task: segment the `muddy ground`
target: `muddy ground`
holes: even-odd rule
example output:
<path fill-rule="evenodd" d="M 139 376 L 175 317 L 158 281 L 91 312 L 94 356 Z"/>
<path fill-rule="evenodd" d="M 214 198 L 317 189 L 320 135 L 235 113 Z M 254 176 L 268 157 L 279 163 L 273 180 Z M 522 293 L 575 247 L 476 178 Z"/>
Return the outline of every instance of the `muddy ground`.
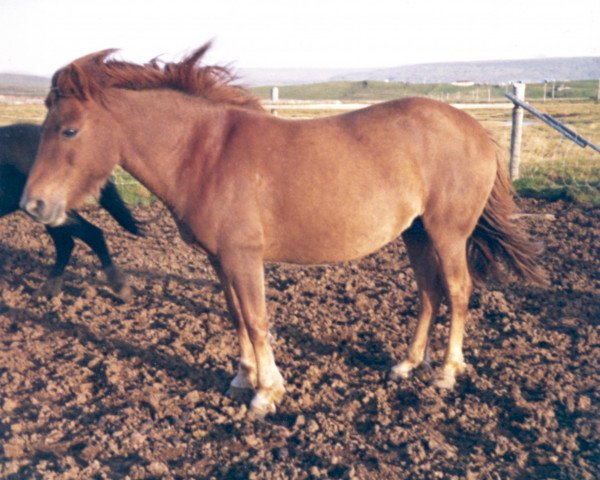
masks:
<path fill-rule="evenodd" d="M 547 290 L 516 283 L 474 292 L 464 351 L 471 370 L 450 393 L 430 387 L 431 372 L 425 370 L 400 384 L 388 380 L 388 371 L 405 354 L 416 312 L 415 285 L 401 241 L 362 261 L 327 267 L 267 266 L 267 294 L 277 360 L 289 390 L 276 415 L 263 422 L 245 419 L 246 405 L 224 395 L 236 368 L 237 344 L 216 279 L 205 258 L 183 244 L 166 212 L 141 240 L 122 232 L 104 212 L 89 206 L 84 215 L 108 230 L 107 237 L 117 262 L 131 274 L 135 298 L 127 305 L 115 298 L 96 269 L 98 261 L 80 244 L 68 269 L 64 293 L 52 300 L 34 297 L 51 263 L 50 241 L 42 228 L 20 214 L 0 220 L 0 478 L 314 478 L 599 479 L 600 414 L 598 400 L 600 353 L 598 322 L 600 318 L 600 210 L 559 202 L 521 201 L 524 212 L 540 215 L 525 218 L 526 225 L 547 244 L 543 260 L 551 282 Z M 447 332 L 446 309 L 433 332 L 434 366 L 440 363 Z M 139 218 L 148 218 L 165 211 L 158 205 L 134 209 Z"/>

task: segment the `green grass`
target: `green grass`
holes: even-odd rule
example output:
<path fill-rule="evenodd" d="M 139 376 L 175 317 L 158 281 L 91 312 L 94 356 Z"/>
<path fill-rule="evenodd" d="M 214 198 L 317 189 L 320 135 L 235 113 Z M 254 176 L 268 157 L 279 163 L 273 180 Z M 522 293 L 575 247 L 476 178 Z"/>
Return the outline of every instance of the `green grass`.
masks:
<path fill-rule="evenodd" d="M 403 82 L 363 81 L 359 82 L 334 82 L 300 85 L 279 86 L 279 100 L 331 100 L 354 101 L 381 101 L 410 96 L 426 96 L 450 102 L 495 102 L 506 101 L 504 94 L 512 88 L 507 85 L 476 85 L 464 87 L 448 84 L 411 84 Z M 582 100 L 596 100 L 598 93 L 598 80 L 555 82 L 555 100 L 577 99 Z M 544 84 L 528 84 L 526 88 L 526 98 L 532 100 L 539 100 L 543 98 Z M 250 90 L 255 95 L 264 100 L 271 99 L 271 87 L 257 87 Z M 546 100 L 551 100 L 552 84 L 546 84 Z"/>
<path fill-rule="evenodd" d="M 588 204 L 600 205 L 600 154 L 589 148 L 581 148 L 563 137 L 559 133 L 536 118 L 526 113 L 523 131 L 520 175 L 520 179 L 515 182 L 515 187 L 520 195 L 551 199 L 566 198 Z M 600 103 L 589 101 L 549 101 L 545 102 L 533 101 L 534 106 L 543 112 L 553 116 L 595 144 L 600 146 Z M 474 110 L 467 110 L 488 129 L 498 141 L 508 163 L 511 129 L 511 110 L 494 109 Z"/>
<path fill-rule="evenodd" d="M 582 81 L 577 81 L 555 82 L 554 99 L 559 100 L 567 100 L 571 99 L 586 100 L 598 100 L 598 80 L 586 80 Z M 544 97 L 544 83 L 538 84 L 527 84 L 526 89 L 526 97 L 530 100 L 542 100 Z M 546 96 L 546 101 L 552 101 L 552 82 L 545 84 Z"/>
<path fill-rule="evenodd" d="M 539 176 L 529 176 L 519 179 L 514 182 L 515 189 L 521 197 L 530 198 L 539 198 L 553 201 L 561 199 L 569 200 L 588 205 L 600 206 L 600 191 L 598 182 L 594 183 L 578 184 L 567 177 L 558 182 L 550 179 L 544 174 Z"/>
<path fill-rule="evenodd" d="M 316 84 L 278 87 L 280 100 L 330 100 L 353 101 L 382 101 L 411 96 L 425 96 L 451 102 L 464 102 L 501 101 L 505 101 L 504 94 L 508 87 L 500 86 L 489 86 L 481 85 L 469 87 L 463 87 L 446 84 L 410 84 L 402 82 L 365 81 L 361 82 L 335 82 Z M 263 99 L 270 99 L 271 87 L 258 87 L 251 90 L 253 94 Z"/>
<path fill-rule="evenodd" d="M 42 124 L 46 114 L 46 109 L 43 103 L 37 103 L 35 104 L 29 104 L 7 105 L 0 104 L 0 126 L 3 126 L 18 123 L 27 123 Z"/>
<path fill-rule="evenodd" d="M 157 199 L 147 189 L 128 173 L 121 168 L 119 166 L 113 173 L 115 183 L 124 201 L 129 204 L 134 205 L 146 205 L 154 203 Z"/>

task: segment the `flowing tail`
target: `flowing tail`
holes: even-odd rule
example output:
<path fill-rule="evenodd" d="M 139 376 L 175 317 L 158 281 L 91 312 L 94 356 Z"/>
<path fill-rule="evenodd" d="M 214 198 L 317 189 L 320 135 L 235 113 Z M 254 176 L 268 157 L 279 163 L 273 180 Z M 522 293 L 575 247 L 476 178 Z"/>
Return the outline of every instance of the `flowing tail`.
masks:
<path fill-rule="evenodd" d="M 109 180 L 101 191 L 100 196 L 99 203 L 124 229 L 137 236 L 144 236 L 144 231 L 140 227 L 121 197 L 113 181 Z"/>
<path fill-rule="evenodd" d="M 498 153 L 497 158 L 497 175 L 493 188 L 483 212 L 473 233 L 468 242 L 468 258 L 470 271 L 473 279 L 476 283 L 482 283 L 486 277 L 491 276 L 503 282 L 506 278 L 505 271 L 501 268 L 502 264 L 506 265 L 509 269 L 523 279 L 538 285 L 546 285 L 547 281 L 545 273 L 538 264 L 538 259 L 543 247 L 541 243 L 532 241 L 524 230 L 517 225 L 515 218 L 517 208 L 513 200 L 513 188 Z"/>

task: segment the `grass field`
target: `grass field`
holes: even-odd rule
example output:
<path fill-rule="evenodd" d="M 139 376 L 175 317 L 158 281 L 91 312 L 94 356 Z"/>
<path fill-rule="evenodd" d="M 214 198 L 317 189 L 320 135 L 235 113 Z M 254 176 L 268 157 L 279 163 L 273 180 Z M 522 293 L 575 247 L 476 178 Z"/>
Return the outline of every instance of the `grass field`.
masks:
<path fill-rule="evenodd" d="M 555 198 L 568 198 L 587 203 L 600 204 L 600 154 L 589 148 L 582 149 L 537 119 L 526 114 L 522 145 L 521 178 L 514 184 L 521 195 Z M 555 117 L 596 145 L 600 145 L 600 104 L 591 100 L 583 101 L 547 101 L 532 102 L 538 109 Z M 399 94 L 406 85 L 378 83 L 378 98 L 369 98 L 365 90 L 373 90 L 376 86 L 363 87 L 357 84 L 347 90 L 347 96 L 342 95 L 338 84 L 328 84 L 323 91 L 317 86 L 302 86 L 305 99 L 329 99 L 361 101 L 381 101 L 394 93 L 394 99 L 405 95 Z M 505 152 L 508 160 L 511 124 L 511 110 L 504 108 L 466 109 L 491 131 Z M 0 105 L 0 125 L 22 122 L 42 123 L 46 108 L 41 104 Z M 116 177 L 125 200 L 131 203 L 146 203 L 153 200 L 152 196 L 125 172 L 117 170 Z M 313 111 L 282 110 L 279 115 L 283 117 L 318 116 L 337 113 L 325 108 Z M 597 82 L 571 82 L 580 84 L 580 92 L 592 96 L 592 87 L 597 88 Z M 535 86 L 527 86 L 527 92 L 536 93 Z M 453 94 L 448 88 L 438 94 Z M 313 94 L 308 93 L 314 88 Z"/>
<path fill-rule="evenodd" d="M 365 81 L 361 82 L 334 82 L 315 84 L 282 86 L 278 87 L 280 100 L 328 100 L 357 101 L 380 101 L 409 96 L 425 96 L 443 101 L 459 103 L 468 102 L 502 102 L 506 101 L 504 94 L 511 89 L 510 85 L 482 85 L 460 86 L 449 84 L 412 84 L 401 82 Z M 585 80 L 583 81 L 570 81 L 541 84 L 527 84 L 526 95 L 527 100 L 543 100 L 545 89 L 547 101 L 552 101 L 552 91 L 554 86 L 554 100 L 581 100 L 586 101 L 598 99 L 598 80 Z M 250 90 L 261 99 L 271 99 L 271 87 L 256 87 Z"/>
<path fill-rule="evenodd" d="M 562 136 L 555 130 L 536 118 L 526 113 L 524 121 L 520 178 L 514 185 L 521 195 L 554 198 L 564 197 L 586 203 L 600 205 L 600 154 L 588 147 L 582 148 Z M 535 103 L 536 108 L 551 115 L 593 143 L 600 146 L 600 104 L 595 102 L 555 102 Z M 485 110 L 469 111 L 487 128 L 492 132 L 506 153 L 507 162 L 509 154 L 511 129 L 511 110 Z"/>

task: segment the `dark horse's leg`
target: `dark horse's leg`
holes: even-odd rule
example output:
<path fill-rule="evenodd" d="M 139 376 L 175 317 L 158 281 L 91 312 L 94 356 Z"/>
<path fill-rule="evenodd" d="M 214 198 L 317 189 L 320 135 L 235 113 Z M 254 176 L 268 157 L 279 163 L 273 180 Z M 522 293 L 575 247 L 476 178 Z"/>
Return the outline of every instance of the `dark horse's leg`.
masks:
<path fill-rule="evenodd" d="M 56 261 L 47 279 L 41 288 L 39 293 L 49 296 L 54 296 L 59 292 L 62 286 L 62 277 L 66 264 L 67 264 L 73 248 L 73 241 L 71 235 L 66 232 L 64 227 L 53 228 L 47 226 L 47 230 L 55 244 L 56 248 Z M 19 202 L 27 177 L 10 165 L 0 165 L 0 217 L 14 212 L 19 209 Z"/>
<path fill-rule="evenodd" d="M 99 203 L 124 229 L 135 235 L 142 236 L 145 233 L 141 230 L 133 216 L 121 197 L 115 184 L 112 180 L 109 180 L 102 189 L 100 194 Z"/>
<path fill-rule="evenodd" d="M 66 265 L 69 259 L 73 246 L 73 241 L 70 235 L 65 233 L 63 227 L 55 228 L 47 227 L 47 230 L 55 244 L 56 248 L 56 261 L 47 279 L 40 289 L 40 293 L 47 296 L 54 296 L 59 292 L 62 286 L 62 276 Z M 27 177 L 11 165 L 0 165 L 0 217 L 14 212 L 19 209 L 19 202 Z"/>
<path fill-rule="evenodd" d="M 51 297 L 57 295 L 62 288 L 64 271 L 69 260 L 74 246 L 74 242 L 68 226 L 62 226 L 60 227 L 46 227 L 47 231 L 54 243 L 56 251 L 56 260 L 46 280 L 40 289 L 39 294 Z"/>
<path fill-rule="evenodd" d="M 56 229 L 64 229 L 68 235 L 78 238 L 88 245 L 99 258 L 106 277 L 111 288 L 118 297 L 124 301 L 129 301 L 131 294 L 131 289 L 128 283 L 127 275 L 118 268 L 112 261 L 102 230 L 89 222 L 76 212 L 70 212 L 67 224 Z"/>
<path fill-rule="evenodd" d="M 125 302 L 130 298 L 131 290 L 127 282 L 127 276 L 113 264 L 101 229 L 88 222 L 76 212 L 71 212 L 66 223 L 62 226 L 46 228 L 56 247 L 56 260 L 47 279 L 40 289 L 40 293 L 47 296 L 54 296 L 61 290 L 62 286 L 64 270 L 70 258 L 74 245 L 73 237 L 81 238 L 96 254 L 99 258 L 110 285 L 116 295 Z M 18 210 L 20 199 L 27 177 L 10 165 L 0 165 L 0 217 L 7 215 Z M 120 206 L 119 201 L 123 204 L 114 186 L 107 184 L 103 191 L 103 205 L 112 215 L 117 210 L 116 218 L 123 227 L 135 234 L 140 233 L 135 222 L 124 205 Z"/>

